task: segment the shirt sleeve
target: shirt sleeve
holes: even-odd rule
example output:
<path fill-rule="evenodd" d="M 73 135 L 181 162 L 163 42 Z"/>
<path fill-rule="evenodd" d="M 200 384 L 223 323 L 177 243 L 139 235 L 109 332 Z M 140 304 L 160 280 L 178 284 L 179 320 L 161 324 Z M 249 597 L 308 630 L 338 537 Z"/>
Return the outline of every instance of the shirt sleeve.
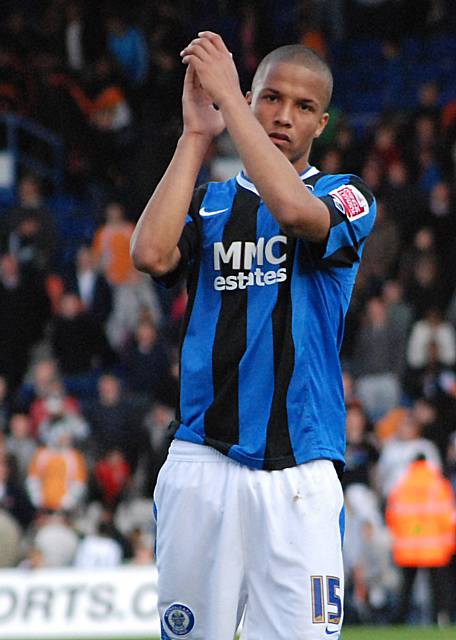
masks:
<path fill-rule="evenodd" d="M 198 212 L 206 190 L 206 186 L 195 189 L 182 233 L 177 245 L 181 255 L 180 261 L 174 270 L 158 278 L 154 278 L 159 284 L 168 288 L 173 286 L 178 283 L 187 272 L 189 268 L 199 254 L 201 233 Z"/>
<path fill-rule="evenodd" d="M 349 176 L 348 182 L 332 188 L 327 195 L 320 197 L 329 209 L 330 215 L 330 229 L 326 242 L 320 249 L 320 257 L 324 262 L 333 266 L 345 266 L 349 267 L 360 260 L 363 246 L 366 239 L 373 227 L 376 213 L 376 204 L 373 194 L 361 179 L 355 176 Z"/>

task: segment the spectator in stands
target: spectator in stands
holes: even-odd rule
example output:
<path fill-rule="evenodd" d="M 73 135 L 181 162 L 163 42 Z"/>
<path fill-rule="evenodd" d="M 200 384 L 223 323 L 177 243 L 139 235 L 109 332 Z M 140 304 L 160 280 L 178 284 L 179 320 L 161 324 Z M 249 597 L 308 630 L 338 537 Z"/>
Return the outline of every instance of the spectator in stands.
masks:
<path fill-rule="evenodd" d="M 409 369 L 406 376 L 404 385 L 405 389 L 409 395 L 415 398 L 423 398 L 432 403 L 437 407 L 440 418 L 444 424 L 449 426 L 454 425 L 456 418 L 456 375 L 453 368 L 450 368 L 439 360 L 439 354 L 437 344 L 431 341 L 428 350 L 428 357 L 426 365 L 421 368 L 415 369 Z"/>
<path fill-rule="evenodd" d="M 90 433 L 90 429 L 88 424 L 80 414 L 72 411 L 65 411 L 64 396 L 59 394 L 48 397 L 46 401 L 46 407 L 48 415 L 39 425 L 38 433 L 40 441 L 45 444 L 51 444 L 55 439 L 55 434 L 62 430 L 69 433 L 75 445 L 83 449 Z"/>
<path fill-rule="evenodd" d="M 430 308 L 444 309 L 448 301 L 448 295 L 437 258 L 430 256 L 428 257 L 424 256 L 417 258 L 413 266 L 412 273 L 412 277 L 409 283 L 405 288 L 404 295 L 406 299 L 414 309 L 414 317 L 421 320 Z"/>
<path fill-rule="evenodd" d="M 452 240 L 455 235 L 455 229 L 456 227 L 453 213 L 454 209 L 454 201 L 448 181 L 443 180 L 436 183 L 430 191 L 427 210 L 428 222 L 434 230 L 436 239 L 436 243 L 439 247 L 442 257 L 443 264 L 449 268 L 450 282 L 453 287 L 456 282 L 456 276 L 452 275 L 451 270 L 452 263 L 447 253 L 452 251 Z"/>
<path fill-rule="evenodd" d="M 150 318 L 155 326 L 159 326 L 162 320 L 161 306 L 152 279 L 133 268 L 130 273 L 126 282 L 115 287 L 113 293 L 113 308 L 106 325 L 106 333 L 112 348 L 120 353 L 133 338 L 140 320 L 144 318 Z"/>
<path fill-rule="evenodd" d="M 328 54 L 328 46 L 324 31 L 322 27 L 323 25 L 322 15 L 323 13 L 320 3 L 314 2 L 307 3 L 301 2 L 298 6 L 299 16 L 298 14 L 299 23 L 297 34 L 298 42 L 318 52 L 324 60 Z M 334 6 L 335 10 L 340 7 L 340 2 L 335 1 Z M 324 12 L 325 14 L 333 11 Z"/>
<path fill-rule="evenodd" d="M 45 324 L 49 316 L 49 302 L 41 282 L 22 272 L 15 257 L 8 254 L 0 255 L 0 374 L 5 376 L 12 397 L 22 379 L 27 367 L 31 348 L 42 336 Z"/>
<path fill-rule="evenodd" d="M 94 319 L 96 323 L 101 324 L 105 323 L 112 309 L 112 291 L 104 276 L 95 265 L 95 260 L 91 248 L 87 246 L 81 246 L 77 252 L 75 266 L 71 273 L 69 273 L 66 279 L 66 290 L 75 292 L 81 300 L 83 306 L 83 310 Z"/>
<path fill-rule="evenodd" d="M 85 2 L 71 1 L 65 3 L 65 13 L 66 23 L 63 32 L 63 43 L 65 58 L 68 68 L 75 72 L 79 73 L 83 72 L 89 65 L 95 59 L 105 50 L 106 42 L 106 35 L 103 31 L 102 23 L 99 17 L 97 8 L 87 6 Z"/>
<path fill-rule="evenodd" d="M 347 408 L 346 427 L 346 437 L 347 441 L 346 450 L 346 464 L 344 474 L 342 479 L 343 487 L 345 488 L 352 484 L 360 483 L 370 487 L 371 481 L 371 476 L 379 456 L 377 449 L 374 445 L 368 431 L 368 421 L 364 412 L 360 406 L 354 405 Z"/>
<path fill-rule="evenodd" d="M 433 230 L 429 227 L 421 227 L 413 234 L 413 240 L 410 246 L 407 246 L 401 255 L 398 267 L 398 277 L 405 290 L 405 292 L 414 280 L 414 269 L 421 259 L 437 260 L 436 247 L 436 239 Z"/>
<path fill-rule="evenodd" d="M 108 194 L 114 189 L 120 193 L 125 189 L 131 158 L 135 151 L 135 143 L 134 116 L 131 106 L 132 99 L 127 95 L 118 73 L 116 73 L 114 60 L 106 55 L 102 55 L 94 64 L 90 87 L 92 96 L 87 121 L 89 127 L 85 147 L 90 163 L 89 178 Z"/>
<path fill-rule="evenodd" d="M 8 397 L 8 384 L 7 380 L 5 376 L 0 375 L 0 432 L 5 432 L 8 422 L 10 415 L 11 410 L 10 401 Z"/>
<path fill-rule="evenodd" d="M 448 589 L 448 574 L 446 570 L 456 548 L 456 502 L 454 492 L 448 480 L 444 478 L 440 470 L 427 461 L 425 455 L 419 455 L 406 469 L 404 474 L 393 486 L 386 503 L 386 521 L 393 535 L 393 552 L 395 564 L 402 569 L 402 581 L 399 602 L 394 622 L 403 623 L 407 621 L 410 611 L 412 588 L 419 568 L 429 569 L 431 591 L 431 623 L 449 622 L 450 593 Z"/>
<path fill-rule="evenodd" d="M 119 449 L 124 455 L 133 472 L 135 470 L 139 453 L 142 449 L 143 443 L 143 435 L 141 427 L 141 410 L 127 398 L 122 388 L 119 378 L 111 374 L 103 374 L 97 384 L 98 394 L 97 398 L 86 403 L 85 414 L 90 425 L 93 439 L 94 456 L 100 459 L 107 450 Z"/>
<path fill-rule="evenodd" d="M 121 450 L 117 449 L 110 449 L 103 453 L 102 457 L 95 463 L 93 472 L 95 488 L 95 498 L 99 498 L 104 506 L 114 510 L 117 505 L 125 496 L 131 481 L 131 469 Z"/>
<path fill-rule="evenodd" d="M 342 173 L 342 155 L 340 151 L 337 147 L 330 146 L 323 151 L 320 157 L 319 164 L 322 172 L 329 173 Z"/>
<path fill-rule="evenodd" d="M 351 372 L 348 368 L 344 367 L 342 371 L 342 376 L 344 393 L 344 397 L 345 405 L 347 409 L 353 406 L 360 407 L 361 404 L 356 394 L 355 389 L 355 381 L 353 376 Z"/>
<path fill-rule="evenodd" d="M 446 314 L 446 318 L 451 322 L 452 326 L 456 328 L 456 288 L 455 288 L 451 297 L 447 310 Z"/>
<path fill-rule="evenodd" d="M 53 433 L 49 443 L 37 449 L 30 463 L 26 485 L 31 500 L 36 508 L 52 511 L 72 511 L 82 504 L 87 484 L 87 466 L 84 456 L 73 446 L 71 434 L 64 429 L 56 429 Z"/>
<path fill-rule="evenodd" d="M 40 396 L 36 398 L 31 404 L 29 410 L 32 426 L 32 435 L 36 437 L 39 435 L 41 426 L 44 422 L 51 419 L 52 410 L 56 399 L 60 402 L 66 415 L 72 415 L 79 416 L 81 412 L 79 401 L 74 397 L 67 394 L 62 381 L 57 377 L 40 390 Z M 53 361 L 42 361 L 40 367 L 46 367 L 49 363 L 52 368 L 56 363 Z"/>
<path fill-rule="evenodd" d="M 161 399 L 169 398 L 171 391 L 169 349 L 150 318 L 145 317 L 139 320 L 135 333 L 134 340 L 124 348 L 121 357 L 126 369 L 129 389 L 136 394 L 146 400 Z"/>
<path fill-rule="evenodd" d="M 18 6 L 11 9 L 2 25 L 1 39 L 15 55 L 19 59 L 25 61 L 30 53 L 36 50 L 38 43 L 37 35 L 27 18 L 24 7 Z"/>
<path fill-rule="evenodd" d="M 381 197 L 384 184 L 384 173 L 381 165 L 375 158 L 369 157 L 362 166 L 361 171 L 361 177 L 371 190 L 377 195 Z"/>
<path fill-rule="evenodd" d="M 440 99 L 441 99 L 439 85 L 437 80 L 429 80 L 420 85 L 417 94 L 417 104 L 415 108 L 415 119 L 421 115 L 431 116 L 435 122 L 439 122 L 441 109 L 439 105 Z"/>
<path fill-rule="evenodd" d="M 141 477 L 139 483 L 141 487 L 143 495 L 152 496 L 160 469 L 166 458 L 170 442 L 169 428 L 173 417 L 173 410 L 168 406 L 158 402 L 152 406 L 150 410 L 146 415 L 143 423 L 146 434 L 146 444 L 141 456 L 140 475 Z"/>
<path fill-rule="evenodd" d="M 440 119 L 429 104 L 429 99 L 428 104 L 421 105 L 419 102 L 415 111 L 409 121 L 411 125 L 407 129 L 408 144 L 404 149 L 408 156 L 408 161 L 413 170 L 418 179 L 419 167 L 419 157 L 422 152 L 427 152 L 429 156 L 435 159 L 438 165 L 443 157 L 443 140 Z M 420 94 L 420 89 L 417 93 Z"/>
<path fill-rule="evenodd" d="M 6 511 L 0 508 L 0 537 L 1 541 L 0 550 L 0 568 L 10 568 L 15 566 L 20 556 L 20 547 L 21 533 L 19 525 L 13 517 Z"/>
<path fill-rule="evenodd" d="M 440 412 L 437 404 L 423 397 L 419 397 L 414 402 L 412 408 L 413 414 L 418 423 L 422 437 L 429 440 L 435 444 L 439 451 L 442 461 L 445 461 L 452 427 L 455 422 L 449 423 Z"/>
<path fill-rule="evenodd" d="M 13 413 L 9 422 L 9 435 L 7 436 L 6 443 L 7 452 L 15 458 L 17 466 L 17 478 L 19 483 L 23 483 L 27 475 L 29 464 L 37 447 L 37 442 L 31 435 L 31 420 L 27 413 Z"/>
<path fill-rule="evenodd" d="M 41 555 L 41 566 L 47 568 L 58 568 L 71 566 L 79 543 L 79 538 L 71 524 L 68 516 L 60 512 L 54 512 L 50 513 L 45 511 L 39 514 L 35 522 L 36 530 L 32 538 L 31 549 L 33 549 Z"/>
<path fill-rule="evenodd" d="M 27 174 L 20 181 L 18 187 L 18 205 L 8 212 L 6 230 L 6 245 L 8 252 L 16 258 L 21 268 L 29 269 L 38 274 L 47 273 L 51 266 L 56 246 L 56 232 L 53 219 L 44 201 L 41 185 L 35 176 Z"/>
<path fill-rule="evenodd" d="M 346 577 L 348 589 L 352 591 L 352 597 L 357 614 L 359 622 L 369 623 L 386 624 L 388 619 L 394 592 L 397 585 L 397 576 L 391 560 L 391 540 L 386 527 L 367 518 L 354 521 L 357 528 L 354 533 L 356 540 L 350 540 L 355 545 L 356 555 L 354 564 L 347 573 Z"/>
<path fill-rule="evenodd" d="M 357 174 L 359 174 L 361 167 L 361 152 L 359 146 L 359 142 L 356 138 L 354 130 L 350 125 L 347 118 L 343 117 L 339 122 L 336 128 L 333 144 L 338 148 L 342 156 L 343 171 L 348 172 L 353 171 Z"/>
<path fill-rule="evenodd" d="M 133 268 L 129 250 L 130 244 L 130 240 L 133 230 L 133 224 L 125 219 L 125 211 L 123 205 L 117 202 L 111 202 L 106 206 L 105 213 L 106 219 L 104 224 L 99 227 L 95 234 L 92 246 L 96 262 L 110 284 L 114 286 L 128 282 L 130 274 Z"/>
<path fill-rule="evenodd" d="M 50 338 L 53 352 L 63 376 L 65 385 L 68 390 L 76 395 L 89 395 L 93 393 L 97 375 L 101 367 L 113 364 L 114 356 L 101 325 L 83 310 L 81 300 L 75 293 L 68 292 L 63 295 L 59 314 L 53 317 L 50 328 Z"/>
<path fill-rule="evenodd" d="M 33 519 L 35 511 L 31 503 L 20 479 L 15 472 L 15 458 L 11 455 L 0 455 L 0 510 L 6 511 L 24 531 L 31 523 Z"/>
<path fill-rule="evenodd" d="M 110 507 L 102 506 L 97 523 L 103 523 L 111 538 L 118 542 L 122 549 L 122 554 L 124 559 L 132 558 L 133 552 L 131 544 L 125 529 L 121 531 L 117 523 L 117 517 L 116 519 L 117 512 Z"/>
<path fill-rule="evenodd" d="M 110 15 L 106 23 L 107 33 L 107 49 L 115 58 L 127 84 L 133 86 L 140 86 L 145 82 L 150 64 L 148 48 L 142 31 L 139 27 L 129 24 L 124 16 L 119 13 Z"/>
<path fill-rule="evenodd" d="M 377 216 L 375 225 L 367 242 L 363 255 L 363 260 L 360 270 L 362 276 L 366 281 L 366 286 L 376 291 L 385 279 L 391 278 L 394 273 L 400 250 L 400 237 L 399 228 L 393 211 L 389 210 L 382 199 L 377 199 Z"/>
<path fill-rule="evenodd" d="M 415 321 L 411 328 L 410 336 L 407 347 L 407 364 L 412 370 L 422 369 L 429 364 L 431 356 L 431 344 L 436 348 L 436 357 L 438 362 L 448 367 L 453 367 L 456 362 L 456 332 L 453 326 L 447 321 L 443 319 L 441 311 L 435 307 L 428 307 L 423 318 Z"/>
<path fill-rule="evenodd" d="M 27 548 L 24 559 L 20 561 L 17 565 L 19 569 L 31 570 L 40 569 L 44 567 L 44 561 L 42 552 L 34 546 Z"/>
<path fill-rule="evenodd" d="M 397 128 L 390 122 L 382 122 L 375 130 L 373 144 L 370 152 L 370 156 L 375 159 L 380 165 L 385 173 L 385 174 L 391 166 L 401 161 L 401 156 L 397 142 Z"/>
<path fill-rule="evenodd" d="M 420 455 L 425 456 L 427 460 L 438 468 L 442 469 L 442 462 L 437 448 L 431 441 L 421 437 L 420 426 L 411 410 L 404 412 L 403 416 L 398 425 L 396 433 L 386 441 L 381 452 L 376 471 L 376 484 L 380 495 L 386 500 L 393 488 L 407 470 L 410 464 Z"/>
<path fill-rule="evenodd" d="M 372 489 L 363 484 L 351 484 L 345 491 L 346 521 L 344 547 L 344 566 L 346 578 L 347 600 L 347 619 L 356 622 L 381 619 L 382 610 L 386 607 L 394 588 L 394 573 L 390 553 L 390 541 L 383 521 L 378 498 Z"/>
<path fill-rule="evenodd" d="M 400 357 L 403 364 L 405 357 L 405 349 L 413 316 L 412 307 L 404 300 L 404 295 L 403 288 L 399 281 L 395 280 L 385 280 L 382 289 L 382 299 L 386 307 L 386 313 L 388 321 L 395 327 L 400 337 L 398 345 L 398 349 L 402 349 Z M 405 367 L 402 363 L 401 370 Z"/>
<path fill-rule="evenodd" d="M 448 442 L 448 446 L 445 457 L 446 467 L 448 473 L 448 477 L 452 485 L 453 489 L 456 495 L 456 430 L 450 434 Z"/>
<path fill-rule="evenodd" d="M 436 185 L 443 180 L 443 173 L 442 168 L 434 152 L 428 148 L 424 148 L 419 151 L 418 160 L 418 185 L 422 192 L 428 196 Z"/>
<path fill-rule="evenodd" d="M 144 534 L 140 528 L 135 528 L 130 535 L 130 539 L 133 551 L 132 557 L 129 561 L 129 564 L 140 566 L 152 564 L 154 559 L 153 549 L 154 547 L 152 537 Z"/>
<path fill-rule="evenodd" d="M 48 357 L 41 357 L 30 366 L 30 371 L 27 377 L 23 382 L 17 393 L 15 401 L 19 409 L 28 413 L 33 402 L 38 399 L 44 399 L 54 391 L 54 386 L 59 377 L 56 361 L 52 358 Z M 32 415 L 32 435 L 35 435 L 37 424 Z"/>
<path fill-rule="evenodd" d="M 104 522 L 100 522 L 96 533 L 91 535 L 87 535 L 79 542 L 74 561 L 74 566 L 81 569 L 103 569 L 117 567 L 122 563 L 123 555 L 121 546 L 116 540 L 111 537 L 108 525 Z"/>
<path fill-rule="evenodd" d="M 393 217 L 400 231 L 400 239 L 402 244 L 410 240 L 416 231 L 423 226 L 425 210 L 422 194 L 411 178 L 407 164 L 403 160 L 399 159 L 388 165 L 386 172 L 386 176 L 383 193 L 384 202 L 387 209 Z"/>
<path fill-rule="evenodd" d="M 380 298 L 372 298 L 368 303 L 364 321 L 355 339 L 355 346 L 353 358 L 353 371 L 356 378 L 356 392 L 370 419 L 375 420 L 382 416 L 390 409 L 398 404 L 401 392 L 399 374 L 401 365 L 400 356 L 402 351 L 400 343 L 401 336 L 396 326 L 391 323 L 388 319 L 385 305 Z"/>

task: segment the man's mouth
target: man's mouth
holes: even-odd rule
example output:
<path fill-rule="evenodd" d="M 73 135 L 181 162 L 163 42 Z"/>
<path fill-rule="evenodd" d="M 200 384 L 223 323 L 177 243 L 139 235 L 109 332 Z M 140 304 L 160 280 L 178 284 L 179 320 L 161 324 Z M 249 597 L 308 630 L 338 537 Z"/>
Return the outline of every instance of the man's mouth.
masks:
<path fill-rule="evenodd" d="M 289 143 L 291 142 L 290 137 L 286 134 L 277 132 L 273 132 L 269 134 L 269 136 L 274 142 L 285 143 Z"/>

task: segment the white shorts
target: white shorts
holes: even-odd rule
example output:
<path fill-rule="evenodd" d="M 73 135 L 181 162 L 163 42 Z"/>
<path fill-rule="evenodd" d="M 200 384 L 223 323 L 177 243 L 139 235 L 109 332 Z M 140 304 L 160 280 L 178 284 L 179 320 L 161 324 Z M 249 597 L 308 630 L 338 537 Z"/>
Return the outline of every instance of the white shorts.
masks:
<path fill-rule="evenodd" d="M 319 460 L 278 471 L 254 470 L 233 461 L 209 447 L 174 440 L 166 461 L 160 472 L 155 492 L 157 531 L 156 549 L 158 572 L 158 604 L 162 627 L 162 639 L 233 640 L 243 615 L 241 640 L 338 640 L 342 621 L 344 587 L 341 536 L 342 489 L 332 462 L 328 460 Z"/>

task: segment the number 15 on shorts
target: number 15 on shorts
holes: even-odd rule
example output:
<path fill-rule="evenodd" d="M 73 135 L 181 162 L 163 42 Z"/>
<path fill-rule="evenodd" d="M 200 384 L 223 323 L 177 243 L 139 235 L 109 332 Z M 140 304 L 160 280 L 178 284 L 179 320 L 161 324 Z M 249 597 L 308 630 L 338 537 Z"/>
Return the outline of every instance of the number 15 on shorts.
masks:
<path fill-rule="evenodd" d="M 317 576 L 311 576 L 312 612 L 312 623 L 323 623 L 328 622 L 328 624 L 336 625 L 340 624 L 342 612 L 342 602 L 339 594 L 340 586 L 340 578 L 332 576 Z M 328 604 L 327 621 L 326 618 L 325 597 Z"/>

